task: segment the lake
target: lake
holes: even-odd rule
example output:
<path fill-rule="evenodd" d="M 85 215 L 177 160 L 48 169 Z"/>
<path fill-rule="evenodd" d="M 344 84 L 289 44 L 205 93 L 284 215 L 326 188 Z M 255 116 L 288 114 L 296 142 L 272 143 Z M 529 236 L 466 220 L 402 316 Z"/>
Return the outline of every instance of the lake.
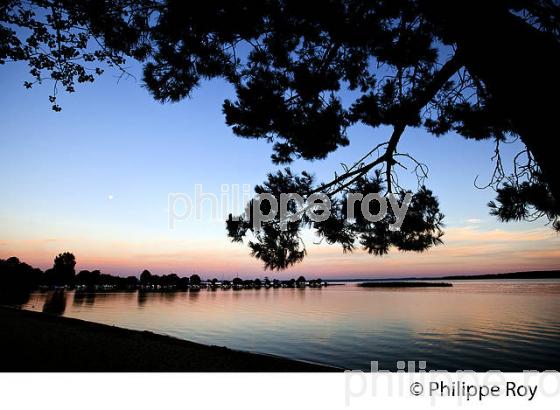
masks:
<path fill-rule="evenodd" d="M 270 354 L 357 370 L 369 370 L 371 361 L 378 361 L 380 369 L 395 370 L 397 361 L 427 361 L 427 369 L 481 371 L 494 369 L 506 371 L 537 370 L 560 370 L 560 280 L 483 280 L 479 281 L 451 281 L 453 288 L 405 288 L 401 289 L 361 288 L 352 283 L 322 288 L 289 289 L 229 290 L 160 293 L 124 292 L 87 294 L 76 292 L 34 292 L 23 308 L 138 330 L 147 330 L 201 343 L 224 346 L 234 349 Z"/>

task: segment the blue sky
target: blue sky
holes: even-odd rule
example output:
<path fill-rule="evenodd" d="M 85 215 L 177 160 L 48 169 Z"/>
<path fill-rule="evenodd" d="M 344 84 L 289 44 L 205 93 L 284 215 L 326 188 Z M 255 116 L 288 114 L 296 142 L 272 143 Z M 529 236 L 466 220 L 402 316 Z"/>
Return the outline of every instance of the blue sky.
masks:
<path fill-rule="evenodd" d="M 195 184 L 202 184 L 204 191 L 219 194 L 221 184 L 257 184 L 264 180 L 266 173 L 277 168 L 270 163 L 271 146 L 264 142 L 237 138 L 225 124 L 221 108 L 223 99 L 234 96 L 231 87 L 221 81 L 208 82 L 194 92 L 192 98 L 180 103 L 163 105 L 153 100 L 138 79 L 120 79 L 109 72 L 92 84 L 79 86 L 74 94 L 60 94 L 61 113 L 50 110 L 48 99 L 52 84 L 47 83 L 27 91 L 22 84 L 28 78 L 25 65 L 12 63 L 0 67 L 0 147 L 2 154 L 0 165 L 0 257 L 16 256 L 42 267 L 48 267 L 57 252 L 68 250 L 76 254 L 80 268 L 100 268 L 108 273 L 135 274 L 146 268 L 158 273 L 173 271 L 183 274 L 198 272 L 203 274 L 238 273 L 250 276 L 263 272 L 260 264 L 249 257 L 247 247 L 228 243 L 222 221 L 209 219 L 180 221 L 172 231 L 168 225 L 168 193 L 183 192 L 193 196 Z M 488 215 L 486 203 L 494 197 L 493 191 L 476 189 L 472 183 L 477 175 L 487 182 L 492 171 L 493 143 L 469 141 L 452 134 L 437 138 L 419 129 L 408 129 L 398 150 L 410 153 L 430 167 L 430 176 L 427 184 L 439 197 L 448 231 L 446 244 L 429 256 L 393 254 L 382 259 L 363 254 L 345 255 L 336 247 L 314 245 L 311 235 L 307 242 L 308 260 L 286 273 L 298 272 L 328 276 L 395 276 L 417 272 L 429 274 L 498 271 L 559 268 L 558 236 L 542 222 L 501 224 Z M 349 130 L 350 146 L 339 150 L 324 161 L 296 161 L 291 168 L 312 171 L 320 181 L 329 179 L 342 163 L 351 163 L 389 135 L 389 130 L 355 126 Z M 504 147 L 504 156 L 507 160 L 522 147 L 517 143 Z M 402 170 L 401 178 L 414 188 L 416 179 Z M 486 253 L 479 247 L 486 239 L 491 245 Z M 445 253 L 445 249 L 459 249 L 458 257 Z M 129 70 L 138 74 L 140 67 L 132 66 Z M 466 265 L 464 252 L 470 256 Z M 515 254 L 526 255 L 517 260 Z"/>

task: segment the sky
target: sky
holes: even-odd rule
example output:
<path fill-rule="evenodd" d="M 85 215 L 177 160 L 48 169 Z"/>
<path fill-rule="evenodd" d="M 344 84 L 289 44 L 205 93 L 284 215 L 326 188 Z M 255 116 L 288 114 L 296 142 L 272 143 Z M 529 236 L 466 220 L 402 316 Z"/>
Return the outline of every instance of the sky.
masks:
<path fill-rule="evenodd" d="M 224 186 L 253 187 L 264 180 L 268 172 L 279 169 L 270 162 L 271 146 L 265 142 L 237 138 L 225 124 L 221 109 L 224 98 L 233 97 L 233 88 L 221 81 L 207 82 L 194 92 L 191 99 L 173 104 L 161 104 L 153 100 L 142 84 L 138 66 L 128 67 L 138 78 L 118 78 L 114 72 L 106 74 L 92 84 L 77 86 L 77 93 L 59 95 L 60 114 L 51 110 L 48 97 L 53 85 L 47 83 L 28 91 L 22 85 L 29 78 L 24 64 L 12 63 L 0 67 L 0 258 L 15 256 L 32 265 L 47 269 L 58 252 L 69 251 L 77 255 L 77 269 L 99 269 L 106 273 L 137 276 L 144 268 L 158 274 L 175 272 L 182 276 L 197 273 L 204 277 L 254 277 L 267 275 L 282 278 L 303 274 L 311 277 L 334 278 L 395 277 L 401 276 L 492 273 L 560 268 L 560 238 L 541 220 L 534 222 L 499 223 L 489 214 L 486 203 L 496 195 L 491 189 L 477 190 L 473 180 L 488 181 L 492 172 L 494 143 L 469 141 L 453 133 L 437 138 L 420 129 L 407 129 L 401 141 L 399 151 L 410 153 L 429 166 L 428 186 L 439 198 L 446 224 L 444 244 L 421 254 L 393 251 L 385 257 L 376 257 L 360 251 L 344 255 L 340 247 L 319 243 L 311 232 L 304 235 L 308 255 L 303 262 L 284 272 L 265 273 L 261 262 L 250 257 L 247 245 L 230 243 L 226 236 L 223 214 L 210 215 L 210 201 L 204 201 L 200 218 L 193 215 L 170 226 L 169 195 L 180 193 L 194 198 L 196 185 L 220 198 Z M 350 145 L 337 151 L 322 161 L 297 161 L 290 166 L 297 171 L 308 170 L 320 180 L 329 180 L 343 163 L 351 164 L 389 136 L 389 129 L 355 126 L 348 130 Z M 503 147 L 506 162 L 522 148 L 518 142 Z M 239 213 L 230 194 L 228 201 L 219 202 L 220 211 Z M 415 188 L 415 179 L 406 169 L 398 174 L 405 185 Z"/>

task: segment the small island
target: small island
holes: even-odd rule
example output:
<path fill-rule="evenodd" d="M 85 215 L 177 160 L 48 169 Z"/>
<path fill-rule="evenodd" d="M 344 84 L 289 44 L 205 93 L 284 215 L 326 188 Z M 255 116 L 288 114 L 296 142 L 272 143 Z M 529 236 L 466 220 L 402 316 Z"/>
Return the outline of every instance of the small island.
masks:
<path fill-rule="evenodd" d="M 450 283 L 442 282 L 407 282 L 403 281 L 383 282 L 366 282 L 357 284 L 359 287 L 374 288 L 407 288 L 430 287 L 450 287 L 454 286 Z"/>

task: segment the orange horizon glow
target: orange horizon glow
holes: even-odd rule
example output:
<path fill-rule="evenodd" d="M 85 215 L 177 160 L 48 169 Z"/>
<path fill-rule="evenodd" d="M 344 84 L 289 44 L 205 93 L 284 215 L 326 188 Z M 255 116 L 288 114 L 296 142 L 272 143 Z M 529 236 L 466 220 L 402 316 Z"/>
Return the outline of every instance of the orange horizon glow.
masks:
<path fill-rule="evenodd" d="M 16 256 L 23 261 L 43 269 L 52 266 L 52 260 L 59 252 L 72 251 L 77 257 L 77 270 L 88 269 L 98 269 L 103 272 L 122 276 L 139 274 L 142 270 L 147 269 L 156 274 L 175 273 L 184 276 L 196 273 L 204 277 L 229 277 L 237 275 L 244 277 L 266 276 L 284 278 L 300 274 L 325 278 L 399 277 L 406 276 L 438 276 L 450 274 L 477 274 L 560 269 L 560 237 L 547 227 L 523 231 L 509 231 L 498 229 L 485 231 L 475 226 L 466 226 L 446 229 L 445 244 L 422 253 L 405 253 L 394 251 L 383 257 L 375 257 L 362 251 L 346 254 L 337 246 L 307 244 L 308 254 L 303 263 L 282 272 L 265 272 L 260 262 L 250 256 L 247 246 L 230 243 L 225 237 L 220 240 L 184 240 L 160 239 L 131 241 L 117 240 L 112 241 L 81 238 L 59 238 L 24 240 L 0 240 L 0 258 Z"/>

